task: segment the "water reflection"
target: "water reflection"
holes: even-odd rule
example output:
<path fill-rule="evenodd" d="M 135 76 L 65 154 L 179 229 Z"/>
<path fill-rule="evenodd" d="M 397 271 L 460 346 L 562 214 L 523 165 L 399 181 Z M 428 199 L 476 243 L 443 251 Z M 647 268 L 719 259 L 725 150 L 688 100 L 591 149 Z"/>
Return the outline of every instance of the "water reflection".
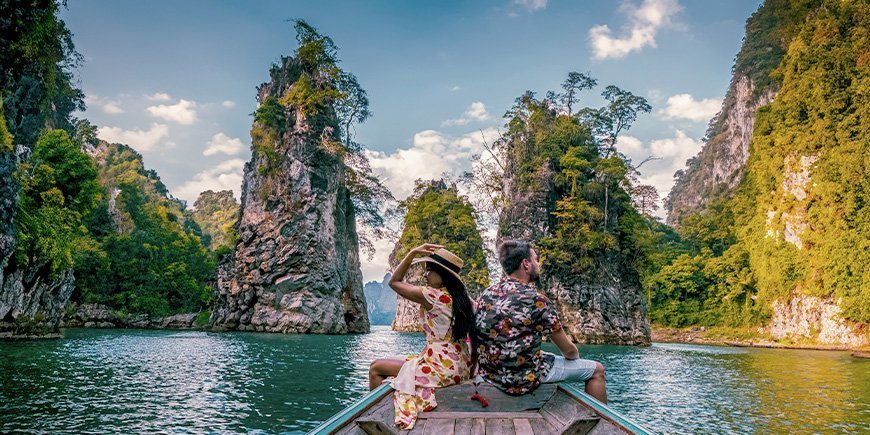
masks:
<path fill-rule="evenodd" d="M 381 326 L 371 334 L 334 336 L 117 330 L 71 330 L 63 340 L 0 343 L 0 432 L 23 430 L 39 432 L 227 432 L 299 433 L 309 430 L 366 392 L 368 363 L 378 357 L 419 352 L 424 343 L 423 335 L 393 332 Z M 851 358 L 847 353 L 734 348 L 669 344 L 657 344 L 647 347 L 582 346 L 582 356 L 600 361 L 607 367 L 609 395 L 613 406 L 655 431 L 674 433 L 723 432 L 870 432 L 870 361 Z"/>

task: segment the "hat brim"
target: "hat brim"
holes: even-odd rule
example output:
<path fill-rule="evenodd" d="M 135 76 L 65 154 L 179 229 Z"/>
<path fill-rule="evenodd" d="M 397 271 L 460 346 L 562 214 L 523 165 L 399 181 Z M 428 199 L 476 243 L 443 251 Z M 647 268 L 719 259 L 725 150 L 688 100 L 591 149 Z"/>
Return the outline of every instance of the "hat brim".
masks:
<path fill-rule="evenodd" d="M 416 258 L 412 261 L 411 265 L 419 264 L 420 263 L 427 262 L 432 263 L 439 266 L 439 270 L 445 271 L 451 274 L 455 277 L 462 282 L 462 279 L 459 274 L 449 269 L 441 264 L 441 263 L 430 257 L 426 256 L 427 257 L 422 257 Z"/>

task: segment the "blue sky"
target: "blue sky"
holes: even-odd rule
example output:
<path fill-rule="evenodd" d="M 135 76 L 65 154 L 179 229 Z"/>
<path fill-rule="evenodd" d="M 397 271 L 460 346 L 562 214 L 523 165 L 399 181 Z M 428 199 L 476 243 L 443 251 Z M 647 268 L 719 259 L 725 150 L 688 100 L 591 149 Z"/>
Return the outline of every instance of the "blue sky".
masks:
<path fill-rule="evenodd" d="M 479 152 L 483 138 L 493 140 L 504 125 L 501 116 L 522 92 L 556 90 L 569 71 L 589 72 L 601 85 L 582 96 L 581 105 L 600 106 L 599 92 L 610 83 L 648 98 L 654 110 L 642 116 L 618 146 L 636 161 L 652 154 L 662 159 L 645 165 L 641 180 L 657 186 L 663 198 L 672 185 L 672 174 L 699 150 L 710 117 L 717 112 L 729 84 L 731 67 L 742 40 L 745 21 L 757 8 L 761 0 L 661 0 L 595 1 L 499 0 L 470 2 L 436 1 L 170 1 L 72 0 L 62 14 L 85 61 L 76 75 L 89 103 L 85 116 L 99 127 L 102 139 L 127 143 L 142 153 L 147 167 L 156 169 L 173 194 L 192 203 L 204 189 L 231 189 L 239 195 L 242 166 L 249 158 L 251 113 L 256 109 L 256 87 L 268 79 L 269 65 L 296 49 L 290 18 L 303 18 L 340 46 L 341 67 L 355 74 L 369 95 L 374 117 L 358 128 L 357 140 L 367 146 L 372 164 L 399 198 L 408 195 L 416 178 L 434 178 L 445 172 L 457 174 L 470 168 L 470 155 Z M 363 267 L 366 280 L 379 278 L 390 246 L 383 244 L 372 262 Z"/>

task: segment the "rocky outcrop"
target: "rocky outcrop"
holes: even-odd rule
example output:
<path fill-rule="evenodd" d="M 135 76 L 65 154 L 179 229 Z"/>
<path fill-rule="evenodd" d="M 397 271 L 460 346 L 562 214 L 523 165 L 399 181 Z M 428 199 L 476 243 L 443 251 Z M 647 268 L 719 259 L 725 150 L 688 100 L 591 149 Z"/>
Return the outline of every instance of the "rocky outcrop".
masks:
<path fill-rule="evenodd" d="M 196 323 L 199 313 L 185 313 L 162 317 L 151 317 L 146 314 L 129 316 L 100 304 L 82 304 L 73 307 L 63 321 L 63 326 L 69 328 L 83 327 L 88 328 L 128 328 L 151 329 L 201 329 Z"/>
<path fill-rule="evenodd" d="M 816 0 L 796 2 L 769 0 L 764 2 L 746 22 L 744 39 L 732 69 L 733 75 L 720 112 L 710 121 L 703 148 L 698 155 L 687 162 L 687 168 L 675 174 L 675 184 L 664 202 L 668 214 L 667 223 L 677 227 L 685 216 L 699 212 L 725 195 L 730 194 L 743 178 L 757 110 L 773 100 L 779 89 L 781 77 L 775 77 L 774 70 L 786 54 L 787 48 L 801 27 L 805 18 L 823 2 Z"/>
<path fill-rule="evenodd" d="M 384 276 L 382 282 L 372 281 L 365 284 L 363 289 L 365 295 L 369 318 L 372 325 L 391 325 L 396 315 L 397 307 L 397 294 L 387 285 L 391 276 L 389 273 Z"/>
<path fill-rule="evenodd" d="M 645 345 L 650 343 L 650 326 L 646 314 L 646 308 L 638 281 L 625 276 L 621 277 L 603 269 L 600 276 L 574 280 L 569 284 L 555 278 L 544 279 L 539 286 L 552 299 L 558 310 L 565 330 L 575 342 L 593 344 Z"/>
<path fill-rule="evenodd" d="M 667 223 L 677 227 L 683 217 L 701 211 L 707 204 L 735 188 L 742 178 L 749 152 L 749 145 L 752 135 L 756 112 L 758 108 L 771 102 L 775 96 L 775 92 L 771 89 L 758 90 L 748 75 L 735 79 L 726 96 L 721 112 L 711 123 L 711 127 L 700 154 L 687 162 L 687 169 L 675 174 L 676 182 L 664 203 L 668 213 Z"/>
<path fill-rule="evenodd" d="M 391 324 L 391 329 L 395 331 L 406 332 L 422 332 L 422 314 L 420 305 L 395 294 L 396 302 L 396 312 Z M 426 285 L 422 275 L 423 267 L 415 266 L 410 269 L 404 278 L 406 282 L 416 285 Z M 394 270 L 400 260 L 395 259 L 395 255 L 398 245 L 397 245 L 390 257 L 391 270 Z"/>
<path fill-rule="evenodd" d="M 61 318 L 74 287 L 74 279 L 72 270 L 65 270 L 52 274 L 41 259 L 35 258 L 25 267 L 19 267 L 13 258 L 16 243 L 15 236 L 14 217 L 16 212 L 18 188 L 14 181 L 13 174 L 20 160 L 26 158 L 29 149 L 18 145 L 15 151 L 0 151 L 0 180 L 4 181 L 0 190 L 0 261 L 0 337 L 49 337 L 57 335 Z"/>
<path fill-rule="evenodd" d="M 542 280 L 537 285 L 537 289 L 549 297 L 555 304 L 566 331 L 577 343 L 601 343 L 631 345 L 645 345 L 650 343 L 650 326 L 647 317 L 646 303 L 638 274 L 618 252 L 611 251 L 608 258 L 598 262 L 603 265 L 585 275 L 556 276 L 548 274 L 544 265 Z M 529 191 L 514 185 L 513 177 L 506 177 L 505 184 L 510 187 L 506 208 L 499 223 L 499 238 L 504 239 L 522 239 L 534 242 L 549 235 L 553 225 L 546 211 L 554 209 L 554 193 L 548 190 Z M 509 174 L 515 173 L 509 166 L 504 173 Z"/>
<path fill-rule="evenodd" d="M 344 180 L 345 165 L 334 150 L 337 128 L 334 115 L 327 113 L 315 118 L 308 117 L 297 107 L 277 105 L 283 112 L 282 125 L 267 127 L 279 132 L 274 138 L 256 137 L 252 159 L 245 167 L 237 242 L 232 257 L 219 266 L 215 302 L 210 321 L 216 329 L 230 329 L 292 333 L 331 333 L 368 332 L 369 324 L 362 286 L 354 208 Z M 295 58 L 289 57 L 271 71 L 272 81 L 259 87 L 259 100 L 262 105 L 280 98 L 299 81 L 302 68 Z"/>
<path fill-rule="evenodd" d="M 807 220 L 807 192 L 811 178 L 811 170 L 814 163 L 818 160 L 818 156 L 802 156 L 798 159 L 795 155 L 790 155 L 785 158 L 784 165 L 785 173 L 783 178 L 781 195 L 773 198 L 767 212 L 766 222 L 767 236 L 776 239 L 783 238 L 786 242 L 791 243 L 799 249 L 804 247 L 801 238 L 801 233 L 806 230 L 809 224 Z"/>
<path fill-rule="evenodd" d="M 787 338 L 796 341 L 806 341 L 826 345 L 838 345 L 850 347 L 868 346 L 867 325 L 860 325 L 844 320 L 840 315 L 841 311 L 840 304 L 831 297 L 825 299 L 796 293 L 787 300 L 774 302 L 772 322 L 764 329 L 774 338 L 780 340 Z"/>

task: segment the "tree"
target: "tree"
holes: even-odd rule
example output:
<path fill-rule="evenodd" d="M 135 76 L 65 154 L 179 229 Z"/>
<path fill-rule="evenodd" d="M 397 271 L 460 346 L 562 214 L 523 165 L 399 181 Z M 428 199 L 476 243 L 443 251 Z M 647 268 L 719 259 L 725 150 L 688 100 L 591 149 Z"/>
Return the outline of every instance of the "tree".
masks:
<path fill-rule="evenodd" d="M 574 72 L 570 72 L 567 79 L 562 84 L 563 93 L 559 96 L 560 102 L 566 107 L 567 115 L 573 115 L 572 108 L 573 104 L 576 100 L 577 94 L 582 91 L 591 89 L 597 86 L 597 80 L 589 76 L 590 75 Z"/>
<path fill-rule="evenodd" d="M 69 116 L 74 110 L 84 110 L 83 93 L 72 85 L 72 71 L 83 59 L 75 50 L 72 40 L 72 35 L 63 22 L 56 17 L 60 3 L 54 0 L 39 0 L 32 2 L 2 1 L 3 19 L 0 19 L 0 65 L 4 66 L 0 77 L 0 92 L 5 108 L 7 127 L 18 143 L 29 146 L 34 144 L 44 129 L 65 129 L 71 136 L 75 132 L 73 119 Z"/>
<path fill-rule="evenodd" d="M 92 161 L 78 147 L 64 130 L 50 130 L 43 133 L 34 145 L 33 154 L 25 163 L 20 164 L 15 175 L 16 180 L 21 186 L 16 224 L 18 228 L 16 255 L 18 266 L 33 265 L 47 265 L 50 272 L 54 273 L 73 266 L 73 255 L 79 245 L 86 242 L 89 235 L 81 225 L 82 218 L 96 207 L 104 193 L 97 179 L 97 171 Z"/>

